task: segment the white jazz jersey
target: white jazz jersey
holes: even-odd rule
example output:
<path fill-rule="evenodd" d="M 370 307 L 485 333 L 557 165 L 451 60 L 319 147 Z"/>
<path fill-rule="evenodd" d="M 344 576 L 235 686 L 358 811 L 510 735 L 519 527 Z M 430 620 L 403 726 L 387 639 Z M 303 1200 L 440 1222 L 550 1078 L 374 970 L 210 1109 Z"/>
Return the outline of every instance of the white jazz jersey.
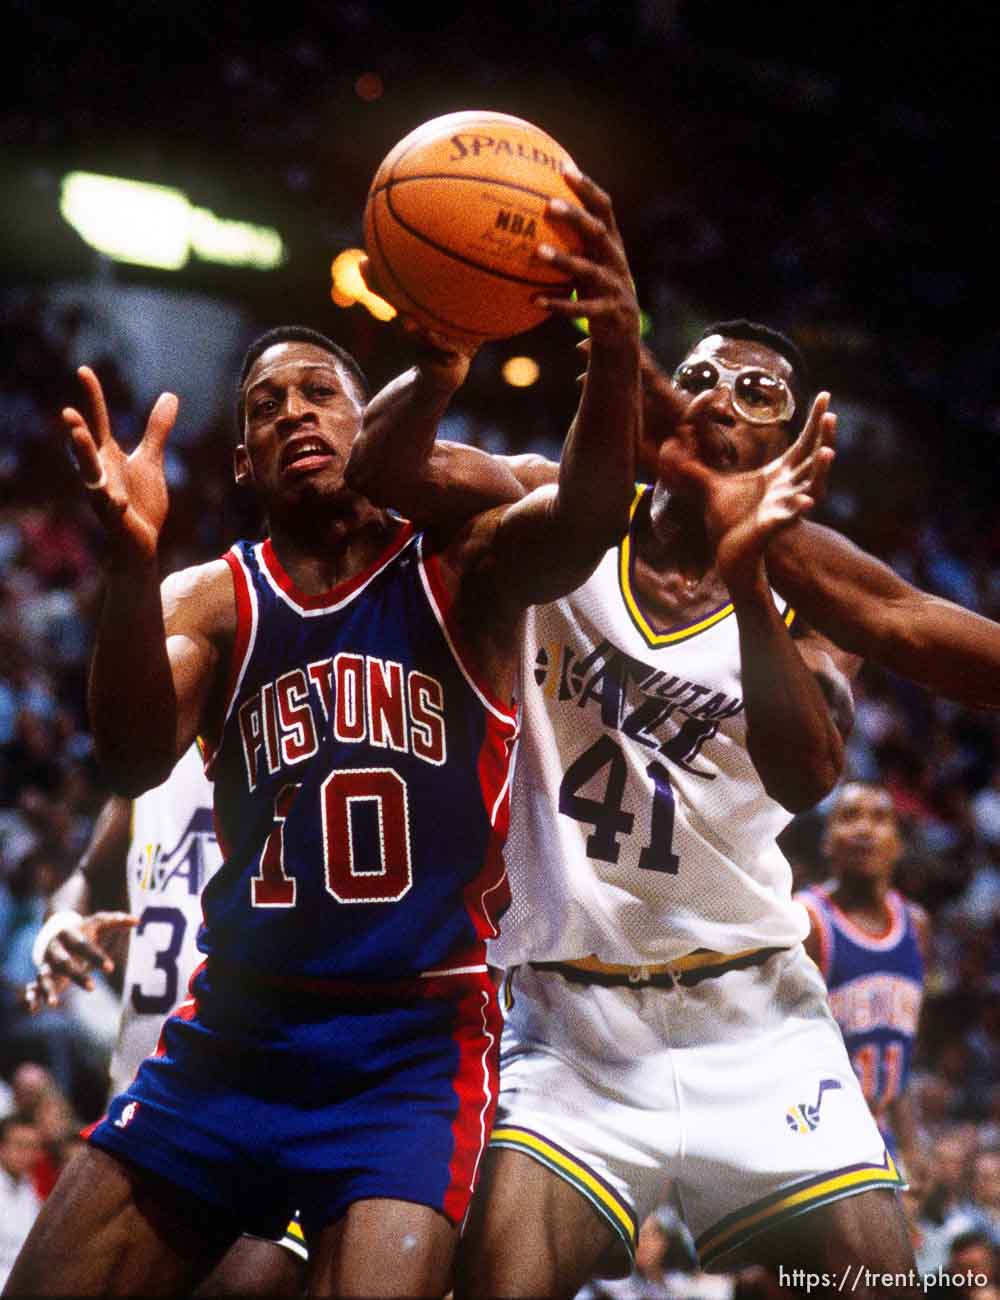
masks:
<path fill-rule="evenodd" d="M 630 574 L 631 531 L 618 548 L 607 553 L 589 581 L 568 597 L 528 610 L 522 675 L 524 721 L 516 764 L 510 828 L 505 854 L 514 898 L 490 957 L 499 965 L 594 956 L 605 962 L 633 965 L 664 963 L 701 948 L 729 954 L 762 947 L 792 947 L 809 932 L 805 909 L 791 898 L 791 869 L 774 841 L 791 816 L 766 794 L 747 751 L 737 621 L 729 604 L 686 628 L 658 635 L 635 600 Z"/>
<path fill-rule="evenodd" d="M 193 745 L 177 763 L 167 781 L 134 800 L 127 868 L 129 910 L 140 919 L 131 936 L 126 969 L 119 1036 L 111 1064 L 112 1096 L 125 1089 L 144 1058 L 155 1051 L 162 1023 L 168 1012 L 185 997 L 191 974 L 202 958 L 195 943 L 202 917 L 201 892 L 221 863 L 212 813 L 213 790 L 205 775 L 197 746 Z"/>

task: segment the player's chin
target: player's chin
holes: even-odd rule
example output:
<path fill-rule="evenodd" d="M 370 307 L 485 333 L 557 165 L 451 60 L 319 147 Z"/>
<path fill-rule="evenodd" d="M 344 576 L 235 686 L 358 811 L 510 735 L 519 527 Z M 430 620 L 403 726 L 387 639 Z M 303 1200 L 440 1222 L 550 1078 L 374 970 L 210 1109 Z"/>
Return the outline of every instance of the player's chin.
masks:
<path fill-rule="evenodd" d="M 321 470 L 293 475 L 283 475 L 279 487 L 279 500 L 285 508 L 308 507 L 316 503 L 325 505 L 336 504 L 340 499 L 352 498 L 357 495 L 346 487 L 342 464 Z"/>

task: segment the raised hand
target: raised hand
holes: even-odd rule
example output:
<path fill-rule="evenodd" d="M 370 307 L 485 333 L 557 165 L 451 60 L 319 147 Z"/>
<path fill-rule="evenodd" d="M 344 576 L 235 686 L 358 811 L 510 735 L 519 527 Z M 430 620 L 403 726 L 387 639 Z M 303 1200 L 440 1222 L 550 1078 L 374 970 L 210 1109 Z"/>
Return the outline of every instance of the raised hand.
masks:
<path fill-rule="evenodd" d="M 626 255 L 609 196 L 589 178 L 579 173 L 567 172 L 564 179 L 580 200 L 580 206 L 556 197 L 548 201 L 547 210 L 550 217 L 574 227 L 582 239 L 582 254 L 565 253 L 551 244 L 539 244 L 535 254 L 571 278 L 577 293 L 575 301 L 560 295 L 538 294 L 535 301 L 553 315 L 588 318 L 590 336 L 598 344 L 638 343 L 640 314 Z"/>
<path fill-rule="evenodd" d="M 808 419 L 798 438 L 781 456 L 750 472 L 726 473 L 712 469 L 703 460 L 699 410 L 711 400 L 709 393 L 692 400 L 677 437 L 669 440 L 661 448 L 659 466 L 661 476 L 670 488 L 701 502 L 707 534 L 716 551 L 716 562 L 723 580 L 730 586 L 744 578 L 759 564 L 769 538 L 814 506 L 823 494 L 828 471 L 834 457 L 835 414 L 829 410 L 830 394 L 824 391 L 815 398 Z"/>
<path fill-rule="evenodd" d="M 163 466 L 164 445 L 177 417 L 178 401 L 172 393 L 162 393 L 152 408 L 141 442 L 131 455 L 126 455 L 113 436 L 103 391 L 95 372 L 84 365 L 77 373 L 87 392 L 91 413 L 89 421 L 76 408 L 66 407 L 62 413 L 83 484 L 91 494 L 92 503 L 108 533 L 111 545 L 124 556 L 147 560 L 155 556 L 160 532 L 168 510 L 168 495 Z"/>
<path fill-rule="evenodd" d="M 58 1005 L 62 994 L 71 982 L 88 991 L 95 987 L 91 972 L 99 968 L 106 974 L 114 970 L 115 962 L 103 945 L 112 938 L 135 926 L 139 918 L 123 912 L 98 912 L 86 917 L 73 918 L 73 914 L 67 914 L 67 921 L 49 939 L 39 960 L 37 979 L 26 986 L 23 995 L 26 1007 L 33 1012 Z"/>
<path fill-rule="evenodd" d="M 417 349 L 416 363 L 425 376 L 444 390 L 454 391 L 464 382 L 473 357 L 478 350 L 479 344 L 464 340 L 458 340 L 426 326 L 404 313 L 400 313 L 394 318 L 401 331 Z M 365 256 L 359 259 L 358 270 L 366 287 L 380 296 L 384 296 L 376 278 L 369 258 Z"/>

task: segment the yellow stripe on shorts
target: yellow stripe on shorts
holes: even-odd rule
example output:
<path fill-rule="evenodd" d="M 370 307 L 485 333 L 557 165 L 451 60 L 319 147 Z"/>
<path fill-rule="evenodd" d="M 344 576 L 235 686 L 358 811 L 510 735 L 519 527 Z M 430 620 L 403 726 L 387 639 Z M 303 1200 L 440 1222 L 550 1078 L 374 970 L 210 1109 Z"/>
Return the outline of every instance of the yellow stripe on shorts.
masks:
<path fill-rule="evenodd" d="M 767 1198 L 729 1216 L 700 1236 L 696 1244 L 701 1265 L 705 1268 L 722 1254 L 742 1245 L 762 1231 L 827 1203 L 877 1187 L 903 1188 L 905 1183 L 887 1151 L 884 1164 L 852 1166 Z"/>
<path fill-rule="evenodd" d="M 637 1233 L 635 1216 L 631 1209 L 614 1191 L 611 1187 L 567 1152 L 533 1132 L 516 1126 L 504 1126 L 493 1129 L 489 1146 L 517 1150 L 538 1161 L 576 1188 L 610 1224 L 622 1240 L 630 1256 L 634 1255 Z"/>

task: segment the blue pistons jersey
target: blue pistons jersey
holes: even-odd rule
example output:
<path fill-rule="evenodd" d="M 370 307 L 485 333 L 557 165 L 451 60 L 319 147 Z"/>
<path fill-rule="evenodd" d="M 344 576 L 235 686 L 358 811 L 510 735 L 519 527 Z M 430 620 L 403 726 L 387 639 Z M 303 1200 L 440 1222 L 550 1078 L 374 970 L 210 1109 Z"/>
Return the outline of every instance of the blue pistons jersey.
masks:
<path fill-rule="evenodd" d="M 436 563 L 410 525 L 404 523 L 370 568 L 319 596 L 302 593 L 283 569 L 270 542 L 237 542 L 226 555 L 236 591 L 237 629 L 221 726 L 210 742 L 209 772 L 215 783 L 215 817 L 225 863 L 204 894 L 200 947 L 211 960 L 251 969 L 261 979 L 322 989 L 324 981 L 405 979 L 479 965 L 510 897 L 500 848 L 507 830 L 511 754 L 518 727 L 515 711 L 492 697 L 463 651 Z"/>
<path fill-rule="evenodd" d="M 924 965 L 911 906 L 897 891 L 890 891 L 885 899 L 891 918 L 883 934 L 873 934 L 855 924 L 832 900 L 830 886 L 813 886 L 799 896 L 817 922 L 820 940 L 820 968 L 828 986 L 830 1004 L 867 1101 L 876 1114 L 902 1094 L 908 1082 L 923 993 Z"/>

